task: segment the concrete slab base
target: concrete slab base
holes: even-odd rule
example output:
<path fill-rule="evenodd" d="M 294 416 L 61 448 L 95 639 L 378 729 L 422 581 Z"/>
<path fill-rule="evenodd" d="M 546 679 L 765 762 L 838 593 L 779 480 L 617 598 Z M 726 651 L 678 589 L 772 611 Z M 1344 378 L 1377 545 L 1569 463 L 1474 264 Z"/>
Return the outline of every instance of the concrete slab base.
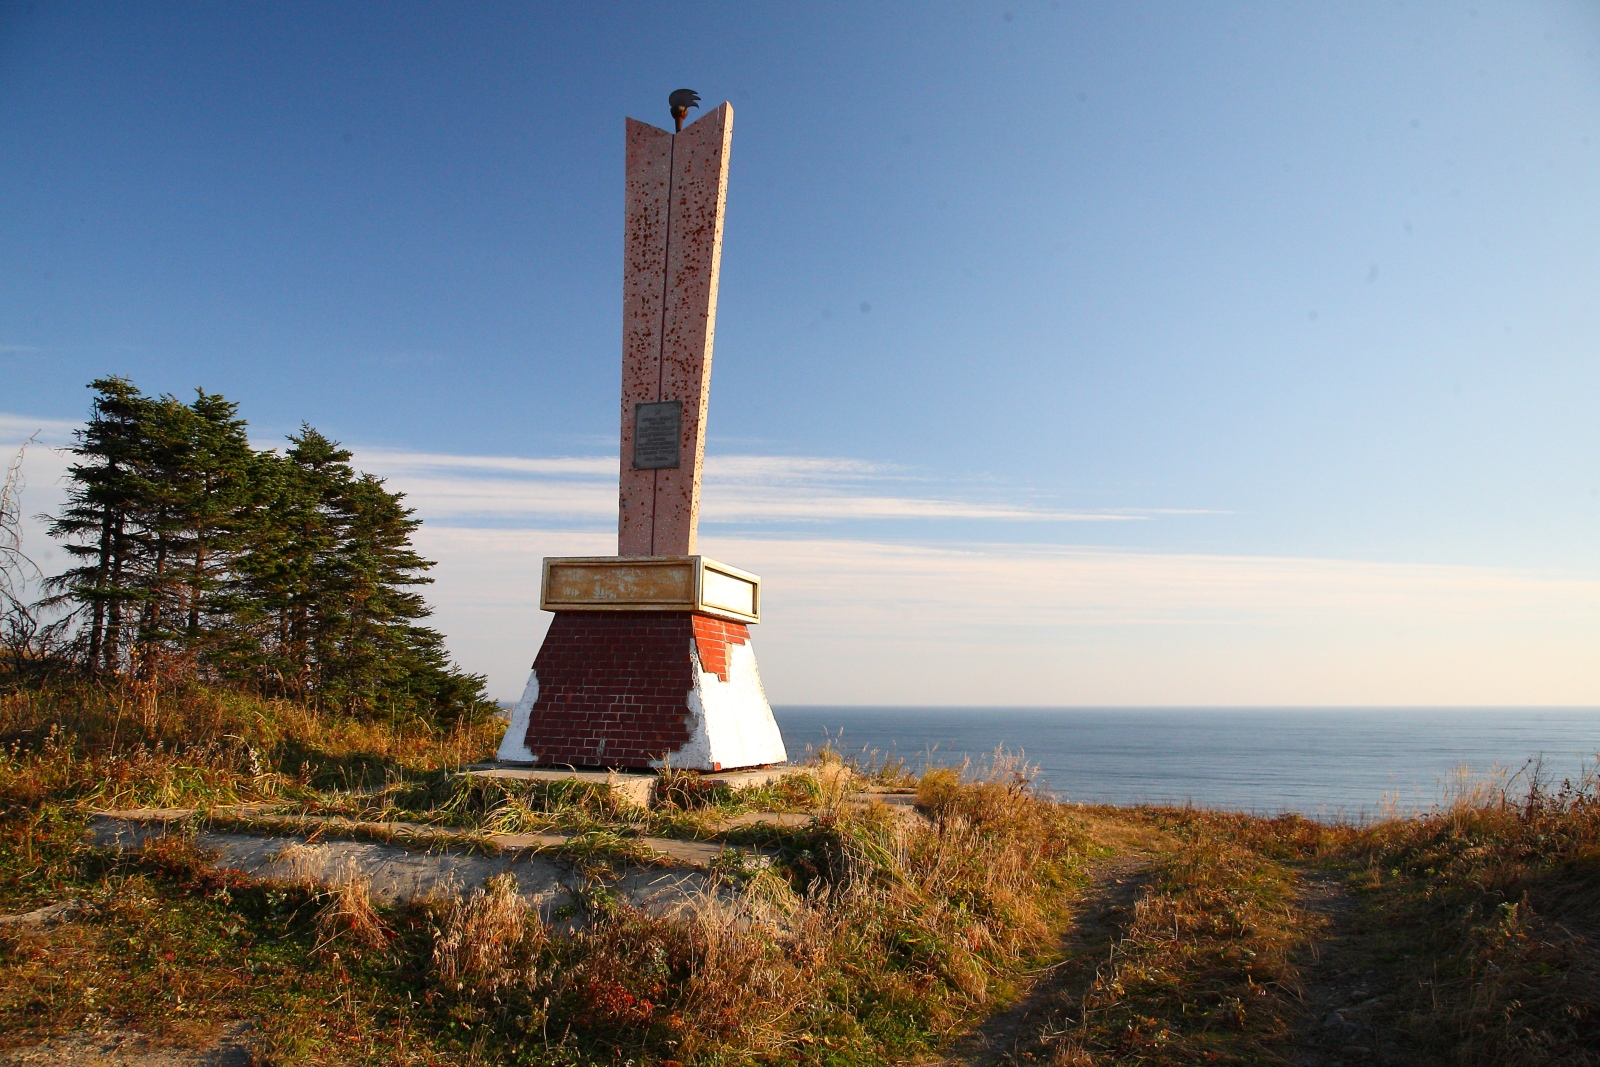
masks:
<path fill-rule="evenodd" d="M 374 899 L 387 904 L 431 897 L 451 897 L 479 888 L 492 876 L 509 872 L 516 876 L 518 892 L 534 905 L 544 923 L 570 929 L 574 924 L 560 915 L 578 900 L 584 874 L 562 859 L 541 854 L 541 849 L 566 842 L 565 835 L 488 835 L 492 852 L 439 849 L 420 851 L 385 842 L 332 838 L 314 840 L 303 837 L 221 831 L 198 827 L 193 830 L 197 846 L 213 855 L 213 865 L 262 879 L 329 886 L 359 877 L 367 880 Z M 717 884 L 709 870 L 719 859 L 723 846 L 714 843 L 646 840 L 665 860 L 686 866 L 626 865 L 617 871 L 611 888 L 635 906 L 655 914 L 671 914 L 690 905 Z M 171 809 L 158 812 L 100 812 L 90 821 L 88 844 L 101 849 L 134 850 L 153 838 L 189 832 L 193 809 Z"/>
<path fill-rule="evenodd" d="M 550 782 L 577 781 L 609 789 L 613 798 L 635 807 L 648 808 L 653 804 L 658 776 L 651 774 L 610 771 L 584 771 L 531 767 L 503 764 L 499 765 L 475 765 L 467 770 L 468 775 L 483 778 L 522 781 Z"/>
<path fill-rule="evenodd" d="M 509 763 L 473 764 L 465 770 L 471 776 L 494 779 L 547 782 L 576 781 L 608 788 L 617 799 L 636 807 L 649 807 L 653 805 L 659 778 L 657 774 L 614 771 L 588 771 L 534 767 Z M 781 764 L 769 767 L 697 774 L 696 780 L 706 787 L 739 790 L 762 787 L 776 783 L 786 776 L 798 774 L 815 775 L 813 768 Z"/>
<path fill-rule="evenodd" d="M 762 787 L 773 784 L 790 775 L 802 774 L 813 775 L 812 768 L 780 764 L 776 766 L 699 774 L 698 779 L 702 784 L 736 790 Z"/>

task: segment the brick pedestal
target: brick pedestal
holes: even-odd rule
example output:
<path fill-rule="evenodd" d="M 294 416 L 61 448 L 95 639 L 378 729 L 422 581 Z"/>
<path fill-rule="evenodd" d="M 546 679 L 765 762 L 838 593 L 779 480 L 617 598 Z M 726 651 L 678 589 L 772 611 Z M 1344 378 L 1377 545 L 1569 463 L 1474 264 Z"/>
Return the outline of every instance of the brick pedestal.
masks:
<path fill-rule="evenodd" d="M 654 769 L 666 762 L 683 769 L 712 771 L 784 762 L 787 756 L 761 685 L 746 624 L 690 611 L 558 611 L 537 657 L 525 693 L 515 710 L 499 758 L 542 765 L 626 769 Z"/>

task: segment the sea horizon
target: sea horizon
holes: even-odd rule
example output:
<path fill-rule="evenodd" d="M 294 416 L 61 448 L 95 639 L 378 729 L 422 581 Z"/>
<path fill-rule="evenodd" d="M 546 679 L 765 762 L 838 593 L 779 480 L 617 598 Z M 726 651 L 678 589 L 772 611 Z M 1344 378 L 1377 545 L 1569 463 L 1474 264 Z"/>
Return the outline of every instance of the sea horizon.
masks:
<path fill-rule="evenodd" d="M 1266 814 L 1293 812 L 1323 820 L 1367 821 L 1384 815 L 1413 813 L 1439 805 L 1464 781 L 1500 780 L 1511 794 L 1524 793 L 1532 775 L 1555 784 L 1593 772 L 1600 749 L 1600 707 L 1548 705 L 1359 705 L 1143 706 L 775 705 L 774 712 L 793 760 L 826 745 L 867 760 L 900 759 L 912 770 L 970 762 L 980 767 L 1000 749 L 1035 766 L 1040 787 L 1066 801 L 1120 804 L 1176 804 Z"/>

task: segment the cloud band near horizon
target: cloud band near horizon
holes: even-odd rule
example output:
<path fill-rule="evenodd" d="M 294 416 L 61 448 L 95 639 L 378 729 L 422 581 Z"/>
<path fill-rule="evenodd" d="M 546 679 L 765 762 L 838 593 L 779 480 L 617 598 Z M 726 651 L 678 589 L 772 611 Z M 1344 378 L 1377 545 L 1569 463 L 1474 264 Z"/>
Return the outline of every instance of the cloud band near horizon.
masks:
<path fill-rule="evenodd" d="M 911 472 L 847 459 L 731 455 L 707 461 L 703 552 L 764 576 L 765 618 L 754 637 L 770 698 L 775 704 L 1026 705 L 1600 705 L 1600 576 L 1491 567 L 1155 551 L 936 537 L 939 520 L 1050 523 L 1149 521 L 1171 513 L 1158 508 L 1079 511 L 1005 499 L 968 500 Z M 388 479 L 424 518 L 417 545 L 438 563 L 429 593 L 437 624 L 463 666 L 488 675 L 492 694 L 506 700 L 519 692 L 550 617 L 537 609 L 539 561 L 545 555 L 604 555 L 615 551 L 615 456 L 552 458 L 460 456 L 356 448 L 358 466 Z M 36 445 L 27 461 L 29 516 L 58 506 L 67 457 Z M 36 428 L 43 446 L 66 444 L 72 423 L 0 415 L 0 445 L 9 453 Z M 27 539 L 47 572 L 60 553 L 43 546 L 43 527 L 30 520 Z M 897 537 L 861 537 L 857 519 L 888 523 Z"/>

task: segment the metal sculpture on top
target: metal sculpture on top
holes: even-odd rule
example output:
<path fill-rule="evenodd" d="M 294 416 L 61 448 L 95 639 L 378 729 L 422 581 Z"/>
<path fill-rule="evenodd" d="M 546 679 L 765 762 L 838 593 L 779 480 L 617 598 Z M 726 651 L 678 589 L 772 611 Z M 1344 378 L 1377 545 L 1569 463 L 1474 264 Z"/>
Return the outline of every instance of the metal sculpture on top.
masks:
<path fill-rule="evenodd" d="M 675 123 L 675 132 L 682 132 L 684 120 L 687 116 L 689 109 L 699 106 L 700 98 L 698 93 L 689 89 L 677 89 L 670 94 L 668 100 L 670 111 Z"/>

